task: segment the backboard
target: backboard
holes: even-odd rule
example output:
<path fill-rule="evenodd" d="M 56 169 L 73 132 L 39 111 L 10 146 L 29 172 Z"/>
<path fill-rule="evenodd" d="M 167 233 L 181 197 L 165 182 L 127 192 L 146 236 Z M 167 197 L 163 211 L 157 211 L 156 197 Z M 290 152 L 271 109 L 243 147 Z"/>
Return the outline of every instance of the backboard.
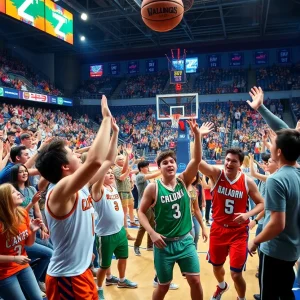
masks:
<path fill-rule="evenodd" d="M 199 106 L 198 97 L 198 93 L 189 93 L 185 94 L 172 94 L 156 95 L 156 113 L 158 121 L 162 121 L 171 120 L 171 115 L 177 114 L 181 115 L 180 119 L 198 119 L 198 112 Z"/>

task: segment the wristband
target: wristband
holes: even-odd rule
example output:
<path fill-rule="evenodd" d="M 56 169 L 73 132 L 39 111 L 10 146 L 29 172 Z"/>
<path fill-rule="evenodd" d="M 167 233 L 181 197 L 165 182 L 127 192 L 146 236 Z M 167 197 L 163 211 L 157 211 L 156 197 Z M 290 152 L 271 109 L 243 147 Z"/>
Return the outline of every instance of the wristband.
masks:
<path fill-rule="evenodd" d="M 259 220 L 255 219 L 254 220 L 256 224 L 257 225 L 258 225 L 258 221 Z"/>

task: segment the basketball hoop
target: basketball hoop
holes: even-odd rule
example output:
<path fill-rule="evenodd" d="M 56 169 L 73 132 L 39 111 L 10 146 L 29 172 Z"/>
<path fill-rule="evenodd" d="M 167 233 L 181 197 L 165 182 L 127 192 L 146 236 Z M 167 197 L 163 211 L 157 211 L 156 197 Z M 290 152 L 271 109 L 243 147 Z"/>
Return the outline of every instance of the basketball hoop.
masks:
<path fill-rule="evenodd" d="M 180 121 L 181 114 L 173 114 L 169 117 L 171 117 L 172 124 L 171 127 L 175 129 L 176 128 L 178 128 L 179 124 L 179 119 Z"/>

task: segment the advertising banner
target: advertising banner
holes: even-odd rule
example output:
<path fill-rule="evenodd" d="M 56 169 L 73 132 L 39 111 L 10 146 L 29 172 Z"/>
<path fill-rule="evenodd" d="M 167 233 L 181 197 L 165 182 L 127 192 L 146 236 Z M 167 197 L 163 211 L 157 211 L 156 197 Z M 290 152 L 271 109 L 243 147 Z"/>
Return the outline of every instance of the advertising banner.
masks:
<path fill-rule="evenodd" d="M 0 12 L 5 13 L 5 0 L 0 0 Z"/>

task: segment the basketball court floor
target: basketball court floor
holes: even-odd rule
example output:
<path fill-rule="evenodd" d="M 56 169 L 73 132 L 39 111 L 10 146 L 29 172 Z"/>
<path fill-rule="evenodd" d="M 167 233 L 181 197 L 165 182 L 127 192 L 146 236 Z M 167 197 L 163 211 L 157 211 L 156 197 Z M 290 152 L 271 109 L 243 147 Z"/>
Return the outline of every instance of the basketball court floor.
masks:
<path fill-rule="evenodd" d="M 146 233 L 145 235 L 141 249 L 141 256 L 135 256 L 133 249 L 133 242 L 129 240 L 129 256 L 126 273 L 126 277 L 131 280 L 138 283 L 138 289 L 120 289 L 115 286 L 104 287 L 105 299 L 110 300 L 148 300 L 152 298 L 153 286 L 152 284 L 154 275 L 153 258 L 153 252 L 146 251 Z M 198 255 L 200 260 L 201 276 L 201 280 L 204 292 L 204 300 L 209 300 L 215 290 L 217 284 L 212 271 L 212 267 L 206 260 L 206 253 L 208 249 L 208 243 L 205 244 L 199 239 L 198 250 Z M 258 256 L 256 255 L 253 257 L 248 256 L 246 270 L 243 274 L 247 284 L 247 292 L 246 296 L 247 300 L 253 299 L 253 295 L 259 292 L 258 280 L 255 276 L 258 264 Z M 173 300 L 190 299 L 188 283 L 181 275 L 179 268 L 176 264 L 174 270 L 174 283 L 179 284 L 179 290 L 169 291 L 165 299 L 168 300 Z M 223 295 L 222 300 L 236 300 L 237 295 L 229 272 L 229 265 L 227 261 L 225 265 L 226 275 L 226 281 L 230 284 L 230 289 Z M 116 260 L 112 260 L 112 271 L 114 275 L 118 276 Z M 137 229 L 130 228 L 129 231 L 132 236 L 137 236 Z M 300 290 L 295 290 L 296 299 L 300 300 Z M 250 238 L 254 237 L 255 232 L 253 229 L 250 234 Z M 279 276 L 284 276 L 284 274 L 280 274 Z"/>

